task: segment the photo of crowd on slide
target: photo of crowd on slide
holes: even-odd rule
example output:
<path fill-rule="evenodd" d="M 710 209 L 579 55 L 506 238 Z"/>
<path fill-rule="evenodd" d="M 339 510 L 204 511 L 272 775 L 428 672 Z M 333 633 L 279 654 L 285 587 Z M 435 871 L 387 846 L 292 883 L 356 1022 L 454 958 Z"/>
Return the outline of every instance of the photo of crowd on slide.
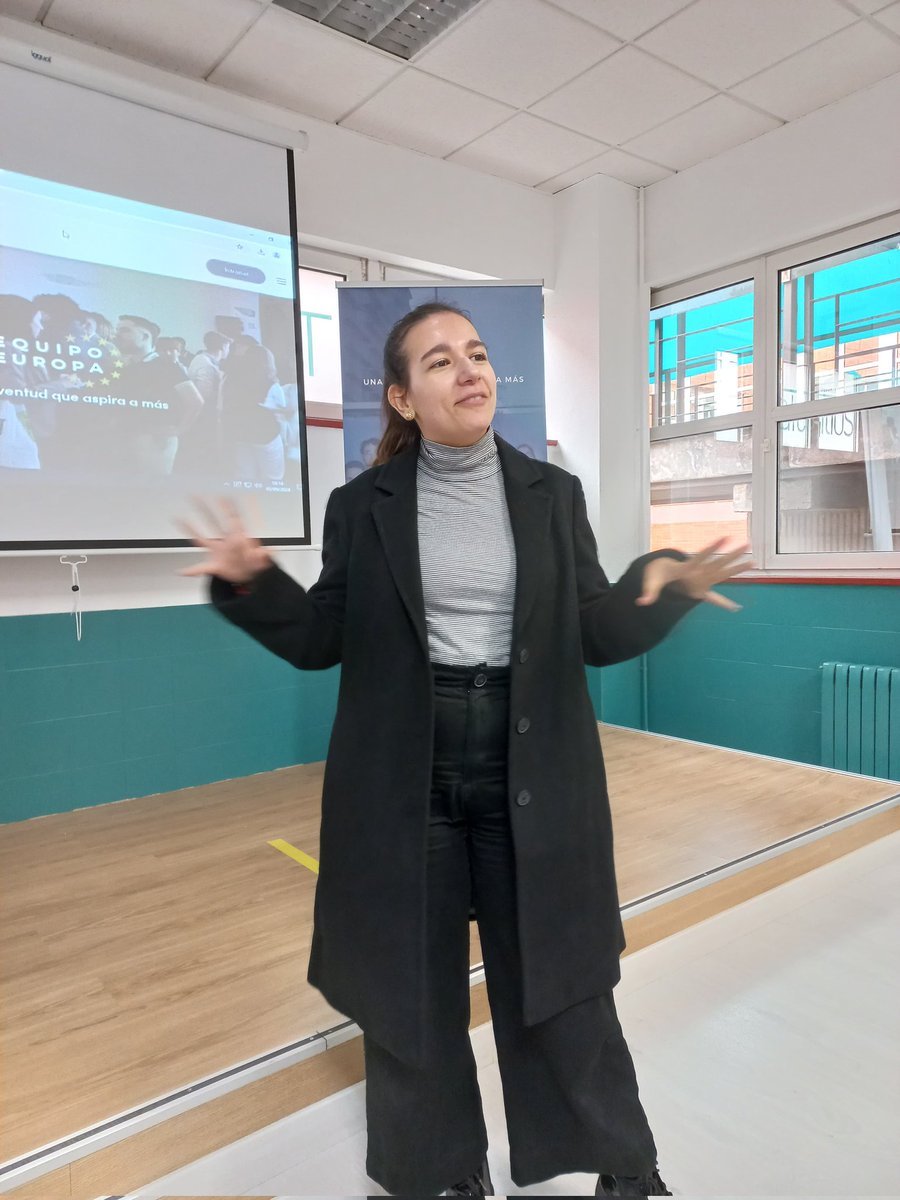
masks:
<path fill-rule="evenodd" d="M 0 250 L 0 472 L 50 480 L 148 484 L 172 477 L 228 486 L 291 490 L 300 485 L 300 443 L 293 307 L 290 301 L 241 290 L 65 260 L 16 250 Z"/>

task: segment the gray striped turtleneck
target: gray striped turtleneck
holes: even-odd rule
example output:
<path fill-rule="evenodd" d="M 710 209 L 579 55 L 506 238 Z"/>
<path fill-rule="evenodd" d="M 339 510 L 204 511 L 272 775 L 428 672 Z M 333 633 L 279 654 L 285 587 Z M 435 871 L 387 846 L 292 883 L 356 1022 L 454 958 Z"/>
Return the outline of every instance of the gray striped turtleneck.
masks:
<path fill-rule="evenodd" d="M 417 472 L 419 551 L 431 661 L 451 665 L 505 665 L 509 663 L 516 578 L 516 555 L 505 495 L 502 471 L 492 428 L 476 444 L 466 447 L 449 447 L 421 438 Z"/>

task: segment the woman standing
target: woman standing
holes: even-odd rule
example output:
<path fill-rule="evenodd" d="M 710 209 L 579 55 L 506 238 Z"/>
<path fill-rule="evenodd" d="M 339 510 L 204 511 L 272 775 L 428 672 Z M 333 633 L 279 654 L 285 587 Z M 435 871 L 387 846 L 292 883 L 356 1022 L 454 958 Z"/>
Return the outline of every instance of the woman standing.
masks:
<path fill-rule="evenodd" d="M 428 303 L 398 321 L 385 344 L 384 432 L 375 466 L 332 493 L 325 516 L 322 574 L 308 591 L 289 578 L 245 532 L 235 509 L 223 503 L 213 538 L 185 528 L 210 556 L 187 573 L 212 575 L 212 599 L 224 615 L 295 666 L 311 669 L 342 665 L 339 699 L 324 776 L 319 875 L 308 978 L 332 1005 L 362 1026 L 366 1060 L 369 1175 L 391 1193 L 490 1195 L 486 1132 L 469 1036 L 468 919 L 473 908 L 478 921 L 509 1132 L 512 1179 L 523 1187 L 573 1170 L 599 1173 L 598 1194 L 667 1195 L 612 996 L 624 943 L 614 872 L 611 822 L 601 752 L 583 666 L 618 662 L 649 650 L 700 600 L 737 607 L 709 589 L 745 567 L 743 551 L 714 558 L 719 543 L 692 557 L 670 550 L 642 556 L 612 588 L 600 567 L 579 481 L 565 471 L 524 456 L 492 432 L 496 376 L 472 322 L 452 306 Z"/>

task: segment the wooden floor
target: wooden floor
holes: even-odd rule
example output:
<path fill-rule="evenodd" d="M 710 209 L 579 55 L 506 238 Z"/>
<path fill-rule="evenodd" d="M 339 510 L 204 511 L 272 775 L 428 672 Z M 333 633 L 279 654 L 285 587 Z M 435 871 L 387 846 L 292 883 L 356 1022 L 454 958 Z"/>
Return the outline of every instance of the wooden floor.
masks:
<path fill-rule="evenodd" d="M 0 1163 L 241 1061 L 330 1027 L 342 1020 L 305 981 L 316 875 L 267 844 L 278 837 L 317 859 L 322 766 L 318 764 L 0 827 L 0 874 L 4 887 L 0 943 L 2 965 L 0 1071 L 6 1082 Z M 900 792 L 896 785 L 607 726 L 603 731 L 614 817 L 620 896 L 623 904 Z M 471 961 L 481 961 L 475 934 Z"/>

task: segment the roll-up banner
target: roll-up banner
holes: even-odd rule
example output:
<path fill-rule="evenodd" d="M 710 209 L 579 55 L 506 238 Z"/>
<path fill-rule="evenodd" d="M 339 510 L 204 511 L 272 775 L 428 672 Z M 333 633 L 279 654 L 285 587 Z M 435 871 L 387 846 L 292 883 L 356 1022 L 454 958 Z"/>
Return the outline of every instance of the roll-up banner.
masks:
<path fill-rule="evenodd" d="M 348 481 L 372 465 L 382 431 L 383 345 L 393 324 L 420 304 L 437 301 L 451 304 L 466 312 L 486 346 L 497 380 L 497 411 L 492 426 L 501 437 L 530 457 L 547 459 L 544 379 L 542 286 L 540 282 L 487 282 L 412 286 L 404 283 L 338 283 L 343 409 L 345 472 Z"/>

